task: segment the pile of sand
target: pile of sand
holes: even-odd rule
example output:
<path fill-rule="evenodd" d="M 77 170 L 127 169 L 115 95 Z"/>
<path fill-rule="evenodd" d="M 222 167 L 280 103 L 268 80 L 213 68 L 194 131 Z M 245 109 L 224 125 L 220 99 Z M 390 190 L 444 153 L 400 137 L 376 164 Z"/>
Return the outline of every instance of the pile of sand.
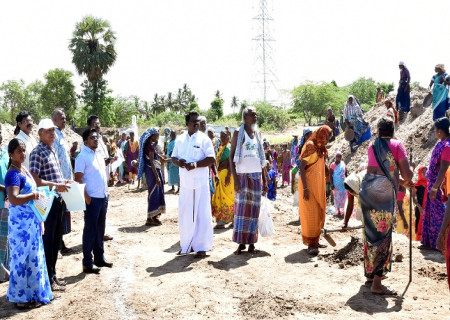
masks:
<path fill-rule="evenodd" d="M 411 92 L 411 111 L 399 127 L 395 134 L 396 138 L 403 142 L 408 152 L 408 156 L 412 154 L 413 161 L 418 165 L 428 165 L 432 151 L 437 141 L 434 133 L 431 107 L 423 108 L 423 100 L 429 91 L 421 87 L 416 87 Z M 377 122 L 382 116 L 386 114 L 386 108 L 383 101 L 374 105 L 374 107 L 365 114 L 365 120 L 370 123 L 372 130 L 372 138 L 359 146 L 353 154 L 350 151 L 349 143 L 344 139 L 344 135 L 340 134 L 332 144 L 328 147 L 330 161 L 334 161 L 334 154 L 339 151 L 343 154 L 343 158 L 350 172 L 356 171 L 362 163 L 367 163 L 367 152 L 369 144 L 377 137 Z M 390 99 L 395 103 L 395 96 L 390 96 Z"/>

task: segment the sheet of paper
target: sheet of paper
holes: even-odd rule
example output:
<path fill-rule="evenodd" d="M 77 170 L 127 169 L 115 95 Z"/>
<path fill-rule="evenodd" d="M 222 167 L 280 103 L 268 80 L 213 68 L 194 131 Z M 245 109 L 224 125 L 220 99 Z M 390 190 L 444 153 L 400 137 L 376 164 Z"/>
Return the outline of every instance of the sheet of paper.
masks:
<path fill-rule="evenodd" d="M 119 148 L 117 148 L 117 154 L 116 152 L 117 160 L 111 163 L 111 167 L 112 171 L 111 171 L 113 174 L 122 163 L 125 160 L 121 149 Z"/>
<path fill-rule="evenodd" d="M 71 184 L 68 192 L 62 192 L 61 195 L 66 204 L 68 210 L 71 211 L 82 211 L 86 210 L 85 196 L 84 195 L 85 184 L 80 184 L 76 182 L 75 182 Z"/>

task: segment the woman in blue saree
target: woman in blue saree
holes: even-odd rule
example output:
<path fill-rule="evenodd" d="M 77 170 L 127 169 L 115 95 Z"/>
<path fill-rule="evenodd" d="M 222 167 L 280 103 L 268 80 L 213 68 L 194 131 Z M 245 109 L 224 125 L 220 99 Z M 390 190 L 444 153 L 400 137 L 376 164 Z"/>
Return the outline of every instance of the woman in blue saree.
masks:
<path fill-rule="evenodd" d="M 159 155 L 156 149 L 156 145 L 159 137 L 158 129 L 154 128 L 148 128 L 142 135 L 140 139 L 140 147 L 139 154 L 138 181 L 144 173 L 148 189 L 148 205 L 146 225 L 149 226 L 157 226 L 161 225 L 161 221 L 159 219 L 160 215 L 166 211 L 164 192 L 164 181 L 161 168 L 161 161 L 165 160 L 163 156 Z"/>
<path fill-rule="evenodd" d="M 432 104 L 433 116 L 433 122 L 440 118 L 445 117 L 448 106 L 448 89 L 444 81 L 447 74 L 445 71 L 445 68 L 443 64 L 438 64 L 435 66 L 435 70 L 436 74 L 432 78 L 429 86 L 429 90 L 433 88 L 432 92 L 433 96 Z"/>
<path fill-rule="evenodd" d="M 42 235 L 44 231 L 44 224 L 38 221 L 28 202 L 39 198 L 39 192 L 35 191 L 36 185 L 28 170 L 22 166 L 26 156 L 26 147 L 19 139 L 12 139 L 8 146 L 8 152 L 10 156 L 10 166 L 5 178 L 5 186 L 10 203 L 8 228 L 9 234 L 10 264 L 10 279 L 6 299 L 11 302 L 16 303 L 17 308 L 24 309 L 36 307 L 42 304 L 48 304 L 53 298 L 47 271 Z"/>

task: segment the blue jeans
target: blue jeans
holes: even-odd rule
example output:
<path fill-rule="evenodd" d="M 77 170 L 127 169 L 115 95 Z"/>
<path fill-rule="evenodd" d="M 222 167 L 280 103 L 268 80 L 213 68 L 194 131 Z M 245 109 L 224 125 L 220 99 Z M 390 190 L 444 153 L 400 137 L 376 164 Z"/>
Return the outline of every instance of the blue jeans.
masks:
<path fill-rule="evenodd" d="M 82 241 L 83 241 L 83 266 L 92 267 L 93 263 L 92 254 L 93 251 L 94 256 L 94 260 L 104 260 L 104 238 L 106 216 L 109 197 L 101 198 L 93 198 L 92 196 L 90 205 L 86 205 L 86 209 L 84 212 L 84 222 L 85 222 Z"/>

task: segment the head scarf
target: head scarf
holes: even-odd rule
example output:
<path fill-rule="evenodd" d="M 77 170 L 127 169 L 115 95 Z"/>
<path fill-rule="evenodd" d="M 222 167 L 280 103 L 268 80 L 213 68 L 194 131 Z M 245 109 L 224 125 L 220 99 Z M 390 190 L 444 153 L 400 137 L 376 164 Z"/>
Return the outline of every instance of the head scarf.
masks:
<path fill-rule="evenodd" d="M 428 167 L 424 166 L 420 166 L 418 169 L 418 179 L 416 183 L 415 184 L 416 187 L 421 186 L 425 186 L 423 187 L 427 188 L 428 184 L 426 177 L 424 176 L 422 172 L 425 167 L 425 169 Z"/>
<path fill-rule="evenodd" d="M 406 67 L 405 63 L 402 61 L 400 61 L 399 64 L 399 66 L 403 66 Z"/>
<path fill-rule="evenodd" d="M 356 99 L 353 95 L 349 95 L 347 101 L 347 106 L 350 107 L 354 107 L 359 106 L 359 105 Z M 350 105 L 349 99 L 352 98 L 353 100 L 353 101 Z"/>
<path fill-rule="evenodd" d="M 153 127 L 148 129 L 141 135 L 139 143 L 140 146 L 139 151 L 138 159 L 139 163 L 138 172 L 138 179 L 140 179 L 144 171 L 145 165 L 145 161 L 144 156 L 145 158 L 144 150 L 146 141 L 153 135 L 158 133 L 159 129 Z"/>
<path fill-rule="evenodd" d="M 446 72 L 444 64 L 438 64 L 434 67 L 440 69 L 444 74 Z"/>
<path fill-rule="evenodd" d="M 335 157 L 340 156 L 342 156 L 342 153 L 340 152 L 336 152 Z"/>
<path fill-rule="evenodd" d="M 306 134 L 310 133 L 312 131 L 308 128 L 307 128 L 303 130 L 303 134 L 299 144 L 300 146 L 304 144 L 306 142 L 305 138 Z"/>
<path fill-rule="evenodd" d="M 329 126 L 324 125 L 315 131 L 305 144 L 305 146 L 302 151 L 300 158 L 305 159 L 315 153 L 318 153 L 318 157 L 327 157 L 328 153 L 327 154 L 326 144 L 331 134 L 332 130 Z"/>

